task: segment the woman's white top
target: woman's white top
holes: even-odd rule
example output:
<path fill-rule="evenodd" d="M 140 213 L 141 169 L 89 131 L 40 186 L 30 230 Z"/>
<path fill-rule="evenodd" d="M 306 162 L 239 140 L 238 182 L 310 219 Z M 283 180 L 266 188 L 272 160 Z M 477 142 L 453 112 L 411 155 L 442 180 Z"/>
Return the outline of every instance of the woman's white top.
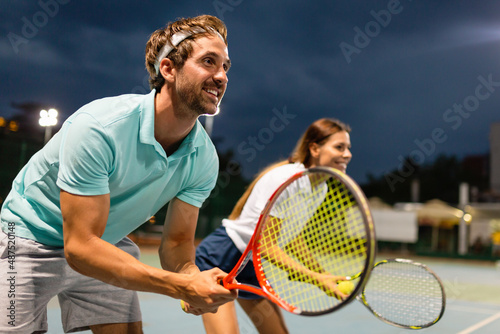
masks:
<path fill-rule="evenodd" d="M 306 169 L 302 163 L 294 163 L 277 167 L 266 173 L 255 185 L 239 217 L 235 220 L 225 219 L 222 220 L 222 225 L 225 226 L 227 233 L 234 243 L 237 248 L 243 253 L 249 242 L 262 212 L 271 196 L 279 186 L 292 176 Z"/>

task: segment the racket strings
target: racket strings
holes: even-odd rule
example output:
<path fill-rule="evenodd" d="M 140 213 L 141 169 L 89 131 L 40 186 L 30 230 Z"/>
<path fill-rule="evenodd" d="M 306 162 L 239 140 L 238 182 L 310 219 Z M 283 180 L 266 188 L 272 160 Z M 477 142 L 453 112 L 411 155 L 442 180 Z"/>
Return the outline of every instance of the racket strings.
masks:
<path fill-rule="evenodd" d="M 363 295 L 363 300 L 376 315 L 386 320 L 395 324 L 410 328 L 415 328 L 425 327 L 435 322 L 440 318 L 443 308 L 444 297 L 441 285 L 436 277 L 423 266 L 408 263 L 394 262 L 386 262 L 375 267 L 365 288 Z"/>
<path fill-rule="evenodd" d="M 361 209 L 351 191 L 341 182 L 330 180 L 316 183 L 310 182 L 309 176 L 305 175 L 293 182 L 278 197 L 258 240 L 258 250 L 261 256 L 259 273 L 266 282 L 270 291 L 287 303 L 309 312 L 319 312 L 330 309 L 341 302 L 332 291 L 324 287 L 306 271 L 333 275 L 346 276 L 363 270 L 367 256 L 367 229 Z M 291 270 L 288 259 L 292 260 L 297 266 L 305 270 Z M 323 176 L 323 181 L 328 178 Z"/>

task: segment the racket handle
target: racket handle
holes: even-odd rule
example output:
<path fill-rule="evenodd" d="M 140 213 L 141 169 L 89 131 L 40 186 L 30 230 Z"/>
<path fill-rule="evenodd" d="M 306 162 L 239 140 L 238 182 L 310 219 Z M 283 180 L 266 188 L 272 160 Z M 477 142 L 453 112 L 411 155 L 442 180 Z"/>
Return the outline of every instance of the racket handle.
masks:
<path fill-rule="evenodd" d="M 217 278 L 217 283 L 222 286 L 224 286 L 223 280 L 224 279 L 220 278 L 218 280 Z"/>

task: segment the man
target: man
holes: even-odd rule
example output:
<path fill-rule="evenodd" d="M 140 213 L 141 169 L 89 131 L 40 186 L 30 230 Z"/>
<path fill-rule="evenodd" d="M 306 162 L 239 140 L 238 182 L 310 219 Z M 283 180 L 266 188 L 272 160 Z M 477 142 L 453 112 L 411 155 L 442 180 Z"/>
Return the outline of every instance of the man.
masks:
<path fill-rule="evenodd" d="M 69 118 L 58 133 L 28 163 L 17 176 L 1 210 L 2 229 L 0 249 L 1 290 L 0 309 L 11 313 L 0 321 L 0 332 L 42 333 L 47 331 L 46 305 L 53 296 L 58 295 L 63 315 L 63 327 L 66 332 L 90 329 L 95 333 L 142 333 L 141 317 L 136 290 L 158 293 L 184 300 L 189 304 L 188 313 L 199 314 L 217 311 L 218 306 L 235 299 L 236 295 L 217 284 L 217 280 L 226 274 L 218 269 L 202 272 L 194 264 L 194 234 L 200 207 L 215 185 L 218 169 L 218 161 L 214 146 L 197 119 L 202 114 L 216 115 L 228 81 L 226 73 L 230 66 L 227 49 L 226 26 L 218 19 L 210 15 L 175 21 L 152 34 L 146 48 L 146 63 L 153 91 L 147 95 L 125 95 L 98 100 L 85 105 Z M 167 201 L 169 205 L 160 250 L 160 257 L 163 270 L 145 265 L 138 260 L 138 248 L 126 236 L 156 213 Z"/>

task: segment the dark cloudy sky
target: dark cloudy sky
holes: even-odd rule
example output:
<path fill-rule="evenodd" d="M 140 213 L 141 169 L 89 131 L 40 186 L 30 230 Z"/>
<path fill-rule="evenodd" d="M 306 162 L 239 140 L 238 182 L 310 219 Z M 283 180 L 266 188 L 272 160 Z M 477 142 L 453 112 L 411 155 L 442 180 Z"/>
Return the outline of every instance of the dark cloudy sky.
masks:
<path fill-rule="evenodd" d="M 500 2 L 487 0 L 399 0 L 374 0 L 352 1 L 328 0 L 287 0 L 131 1 L 62 0 L 18 1 L 2 1 L 0 12 L 0 115 L 10 116 L 13 111 L 11 102 L 39 102 L 58 108 L 64 118 L 93 99 L 126 93 L 144 93 L 148 91 L 144 61 L 144 46 L 152 31 L 179 17 L 213 14 L 224 20 L 229 30 L 229 52 L 233 65 L 229 73 L 229 86 L 222 105 L 222 113 L 215 118 L 213 136 L 219 138 L 221 149 L 233 148 L 247 175 L 251 175 L 272 161 L 286 157 L 307 125 L 320 117 L 336 117 L 352 126 L 353 159 L 348 171 L 357 180 L 363 183 L 368 172 L 379 177 L 400 165 L 400 157 L 410 156 L 421 162 L 431 162 L 441 153 L 463 155 L 488 153 L 490 123 L 500 120 Z"/>

